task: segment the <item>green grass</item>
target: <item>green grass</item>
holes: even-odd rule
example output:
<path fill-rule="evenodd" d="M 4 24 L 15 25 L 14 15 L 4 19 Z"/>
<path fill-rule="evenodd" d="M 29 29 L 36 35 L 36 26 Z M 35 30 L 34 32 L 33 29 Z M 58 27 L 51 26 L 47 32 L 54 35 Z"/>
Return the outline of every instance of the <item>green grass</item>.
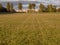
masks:
<path fill-rule="evenodd" d="M 0 45 L 60 45 L 60 13 L 16 13 L 14 14 L 0 14 Z"/>

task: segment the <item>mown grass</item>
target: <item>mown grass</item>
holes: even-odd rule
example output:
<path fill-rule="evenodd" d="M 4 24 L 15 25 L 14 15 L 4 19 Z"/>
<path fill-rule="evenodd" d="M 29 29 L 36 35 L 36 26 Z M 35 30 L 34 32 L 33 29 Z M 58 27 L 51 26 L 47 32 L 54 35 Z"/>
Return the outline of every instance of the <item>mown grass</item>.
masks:
<path fill-rule="evenodd" d="M 0 45 L 60 45 L 60 13 L 16 13 L 14 14 L 0 14 Z"/>

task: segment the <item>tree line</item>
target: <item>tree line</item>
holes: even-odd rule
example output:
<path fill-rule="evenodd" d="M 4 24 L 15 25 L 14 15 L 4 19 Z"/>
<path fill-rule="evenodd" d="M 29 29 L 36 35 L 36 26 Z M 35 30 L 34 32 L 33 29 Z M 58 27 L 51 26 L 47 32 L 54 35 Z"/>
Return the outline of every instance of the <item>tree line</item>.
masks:
<path fill-rule="evenodd" d="M 44 4 L 40 4 L 39 7 L 38 13 L 39 12 L 60 12 L 60 8 L 57 9 L 55 5 L 49 4 L 51 5 L 47 5 L 47 8 Z M 13 3 L 8 3 L 10 2 L 6 3 L 6 8 L 3 7 L 1 3 L 0 4 L 0 12 L 16 12 L 14 8 Z M 30 3 L 28 7 L 29 11 L 28 9 L 28 12 L 34 11 L 36 6 L 36 4 L 32 4 Z M 23 7 L 22 3 L 18 3 L 18 9 L 21 10 L 23 9 Z"/>

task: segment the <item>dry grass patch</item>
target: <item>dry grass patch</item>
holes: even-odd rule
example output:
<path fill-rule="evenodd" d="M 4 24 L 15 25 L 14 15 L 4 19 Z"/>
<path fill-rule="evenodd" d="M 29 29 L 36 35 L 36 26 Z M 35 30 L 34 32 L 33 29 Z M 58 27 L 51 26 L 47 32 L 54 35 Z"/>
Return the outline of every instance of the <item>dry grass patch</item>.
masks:
<path fill-rule="evenodd" d="M 0 15 L 0 45 L 60 45 L 60 13 L 31 13 L 33 14 L 29 13 L 16 13 L 14 14 L 9 14 L 3 15 L 5 14 Z"/>

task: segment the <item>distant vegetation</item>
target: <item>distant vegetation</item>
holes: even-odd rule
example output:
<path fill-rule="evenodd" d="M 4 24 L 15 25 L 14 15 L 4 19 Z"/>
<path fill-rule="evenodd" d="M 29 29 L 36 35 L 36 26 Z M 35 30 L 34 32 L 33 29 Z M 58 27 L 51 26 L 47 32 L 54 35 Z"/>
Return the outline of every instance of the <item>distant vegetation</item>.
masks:
<path fill-rule="evenodd" d="M 49 4 L 51 5 L 47 5 L 47 7 L 42 4 L 40 4 L 38 12 L 60 12 L 60 8 L 57 9 L 55 5 Z M 6 8 L 2 6 L 1 2 L 0 4 L 0 12 L 16 12 L 14 8 L 13 4 L 8 2 L 7 4 L 6 2 Z M 36 11 L 35 10 L 36 4 L 32 4 L 30 3 L 28 7 L 28 12 Z M 22 3 L 18 3 L 18 9 L 21 10 L 23 9 Z"/>
<path fill-rule="evenodd" d="M 2 6 L 2 4 L 0 4 L 0 12 L 7 12 L 7 9 Z"/>
<path fill-rule="evenodd" d="M 14 12 L 13 5 L 13 4 L 8 2 L 6 5 L 6 8 L 8 12 Z"/>

